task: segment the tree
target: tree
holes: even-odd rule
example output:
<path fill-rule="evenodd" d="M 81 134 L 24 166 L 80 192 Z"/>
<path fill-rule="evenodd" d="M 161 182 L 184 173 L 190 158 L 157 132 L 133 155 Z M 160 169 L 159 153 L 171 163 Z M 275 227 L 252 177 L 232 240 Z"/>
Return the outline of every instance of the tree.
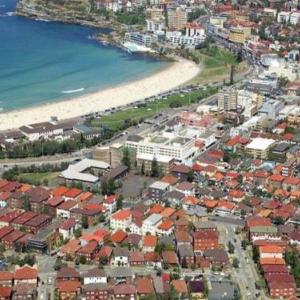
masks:
<path fill-rule="evenodd" d="M 80 264 L 86 264 L 87 260 L 85 256 L 80 256 L 79 260 Z"/>
<path fill-rule="evenodd" d="M 88 218 L 86 215 L 82 215 L 82 220 L 81 218 L 82 226 L 85 230 L 86 229 L 89 227 Z"/>
<path fill-rule="evenodd" d="M 248 241 L 247 240 L 243 240 L 241 241 L 241 245 L 244 251 L 245 250 L 246 250 L 248 243 Z"/>
<path fill-rule="evenodd" d="M 61 268 L 63 264 L 62 265 L 62 261 L 61 258 L 58 257 L 55 262 L 54 266 L 54 270 L 59 271 Z"/>
<path fill-rule="evenodd" d="M 108 260 L 106 256 L 100 256 L 99 259 L 99 265 L 103 266 L 107 264 L 108 262 Z"/>
<path fill-rule="evenodd" d="M 259 258 L 259 252 L 256 246 L 255 248 L 254 246 L 253 251 L 253 259 L 255 263 L 256 261 L 256 264 Z"/>
<path fill-rule="evenodd" d="M 79 228 L 74 230 L 74 235 L 76 239 L 80 238 L 82 234 L 82 230 Z"/>
<path fill-rule="evenodd" d="M 228 243 L 228 252 L 231 254 L 233 254 L 235 250 L 235 248 L 232 242 L 230 240 Z"/>
<path fill-rule="evenodd" d="M 111 195 L 115 193 L 114 192 L 116 188 L 115 182 L 114 179 L 110 178 L 108 181 L 107 186 L 107 195 Z"/>
<path fill-rule="evenodd" d="M 141 175 L 144 175 L 145 173 L 145 165 L 143 160 L 141 167 Z"/>
<path fill-rule="evenodd" d="M 101 189 L 102 195 L 108 195 L 108 183 L 107 181 L 103 179 L 101 183 Z"/>
<path fill-rule="evenodd" d="M 123 195 L 119 195 L 119 197 L 117 199 L 117 205 L 116 203 L 117 207 L 117 211 L 118 210 L 123 208 L 123 202 L 124 198 Z"/>
<path fill-rule="evenodd" d="M 31 207 L 30 200 L 28 195 L 23 195 L 22 197 L 23 205 L 23 209 L 26 211 L 31 211 Z"/>
<path fill-rule="evenodd" d="M 189 182 L 193 182 L 194 178 L 194 174 L 193 170 L 190 170 L 187 174 L 187 181 Z"/>
<path fill-rule="evenodd" d="M 122 163 L 126 166 L 127 166 L 130 171 L 131 166 L 130 153 L 129 149 L 126 146 L 123 150 L 123 154 Z"/>
<path fill-rule="evenodd" d="M 233 260 L 232 266 L 235 268 L 238 268 L 239 266 L 239 260 L 235 257 Z"/>
<path fill-rule="evenodd" d="M 106 219 L 105 218 L 104 214 L 101 214 L 98 219 L 98 222 L 102 223 L 105 222 Z"/>
<path fill-rule="evenodd" d="M 151 168 L 151 176 L 154 177 L 158 177 L 159 175 L 159 171 L 157 159 L 154 157 L 152 161 Z"/>

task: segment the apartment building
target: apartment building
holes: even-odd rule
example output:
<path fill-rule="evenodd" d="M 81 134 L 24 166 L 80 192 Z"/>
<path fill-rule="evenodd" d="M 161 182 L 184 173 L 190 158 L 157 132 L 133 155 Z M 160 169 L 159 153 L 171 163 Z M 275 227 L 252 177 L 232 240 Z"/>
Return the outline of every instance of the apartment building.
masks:
<path fill-rule="evenodd" d="M 238 96 L 237 91 L 233 88 L 223 88 L 218 94 L 218 107 L 219 111 L 232 111 L 237 110 L 238 102 Z"/>
<path fill-rule="evenodd" d="M 245 150 L 247 154 L 255 158 L 266 159 L 268 156 L 269 151 L 271 147 L 275 144 L 275 140 L 271 139 L 261 138 L 256 138 L 252 140 L 252 142 L 247 145 L 246 144 Z"/>
<path fill-rule="evenodd" d="M 180 30 L 184 29 L 188 21 L 187 11 L 184 8 L 178 7 L 174 8 L 170 8 L 167 13 L 168 15 L 168 27 L 172 29 Z"/>

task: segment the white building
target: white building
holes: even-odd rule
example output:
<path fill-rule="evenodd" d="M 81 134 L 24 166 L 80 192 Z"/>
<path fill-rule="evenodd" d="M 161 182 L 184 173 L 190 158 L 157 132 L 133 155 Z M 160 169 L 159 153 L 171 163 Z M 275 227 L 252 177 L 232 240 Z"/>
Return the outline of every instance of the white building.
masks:
<path fill-rule="evenodd" d="M 158 133 L 151 133 L 144 137 L 138 136 L 129 136 L 126 142 L 125 146 L 132 149 L 136 150 L 137 155 L 144 154 L 150 154 L 154 155 L 158 157 L 165 157 L 169 159 L 174 159 L 179 162 L 187 163 L 193 159 L 197 154 L 198 149 L 195 146 L 195 138 L 188 138 L 175 131 L 167 132 L 162 131 Z"/>
<path fill-rule="evenodd" d="M 146 27 L 148 32 L 151 32 L 157 34 L 162 33 L 165 28 L 165 20 L 163 19 L 146 19 Z"/>
<path fill-rule="evenodd" d="M 277 120 L 276 119 L 278 118 L 280 111 L 284 108 L 284 104 L 282 101 L 276 100 L 270 100 L 266 102 L 265 102 L 259 111 L 259 115 L 264 115 L 271 119 Z"/>
<path fill-rule="evenodd" d="M 107 275 L 106 275 L 104 270 L 101 270 L 97 268 L 87 271 L 83 276 L 83 281 L 84 285 L 91 284 L 96 284 L 101 283 L 106 284 L 107 282 Z"/>
<path fill-rule="evenodd" d="M 206 37 L 206 36 L 203 29 L 203 34 L 199 35 L 195 35 L 191 36 L 187 35 L 183 35 L 182 32 L 178 31 L 167 31 L 166 34 L 166 39 L 169 43 L 180 46 L 180 45 L 184 45 L 188 47 L 194 47 L 204 42 Z"/>
<path fill-rule="evenodd" d="M 299 23 L 300 17 L 300 12 L 292 12 L 290 16 L 290 22 L 291 24 L 296 25 Z"/>
<path fill-rule="evenodd" d="M 161 224 L 162 220 L 162 216 L 159 214 L 153 214 L 148 217 L 148 218 L 143 221 L 142 230 L 142 234 L 145 235 L 148 233 L 149 233 L 152 235 L 156 235 L 157 229 L 157 227 Z"/>
<path fill-rule="evenodd" d="M 290 12 L 281 11 L 283 12 L 279 12 L 277 16 L 277 22 L 280 23 L 285 23 L 285 24 L 289 22 L 290 20 Z"/>
<path fill-rule="evenodd" d="M 123 209 L 125 210 L 120 210 L 113 214 L 110 218 L 110 227 L 114 230 L 120 229 L 124 231 L 126 231 L 127 228 L 131 228 L 130 227 L 132 220 L 132 216 L 130 210 L 127 210 Z"/>

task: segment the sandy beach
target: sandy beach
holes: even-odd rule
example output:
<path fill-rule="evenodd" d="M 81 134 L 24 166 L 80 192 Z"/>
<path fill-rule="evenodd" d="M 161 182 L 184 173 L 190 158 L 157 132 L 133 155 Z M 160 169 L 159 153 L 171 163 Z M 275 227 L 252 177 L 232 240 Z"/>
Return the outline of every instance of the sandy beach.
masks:
<path fill-rule="evenodd" d="M 110 108 L 128 104 L 163 92 L 179 86 L 187 82 L 196 76 L 200 71 L 200 67 L 190 61 L 182 59 L 178 60 L 165 69 L 146 78 L 99 91 L 94 93 L 82 95 L 82 96 L 68 100 L 34 107 L 26 109 L 4 112 L 0 114 L 0 130 L 4 130 L 17 128 L 21 126 L 40 122 L 49 121 L 52 116 L 56 116 L 60 120 L 77 117 Z"/>

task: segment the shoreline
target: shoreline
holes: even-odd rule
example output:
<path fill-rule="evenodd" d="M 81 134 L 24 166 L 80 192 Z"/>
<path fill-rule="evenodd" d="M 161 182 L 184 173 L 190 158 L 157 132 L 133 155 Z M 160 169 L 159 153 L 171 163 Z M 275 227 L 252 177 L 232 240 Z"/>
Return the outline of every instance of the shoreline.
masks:
<path fill-rule="evenodd" d="M 57 117 L 59 121 L 79 117 L 93 113 L 133 103 L 169 90 L 173 89 L 186 83 L 196 76 L 201 72 L 201 67 L 197 65 L 194 62 L 179 58 L 162 70 L 155 73 L 147 77 L 118 85 L 91 93 L 69 99 L 24 109 L 16 110 L 0 113 L 0 131 L 18 128 L 22 126 L 41 122 L 50 121 L 50 117 Z"/>

